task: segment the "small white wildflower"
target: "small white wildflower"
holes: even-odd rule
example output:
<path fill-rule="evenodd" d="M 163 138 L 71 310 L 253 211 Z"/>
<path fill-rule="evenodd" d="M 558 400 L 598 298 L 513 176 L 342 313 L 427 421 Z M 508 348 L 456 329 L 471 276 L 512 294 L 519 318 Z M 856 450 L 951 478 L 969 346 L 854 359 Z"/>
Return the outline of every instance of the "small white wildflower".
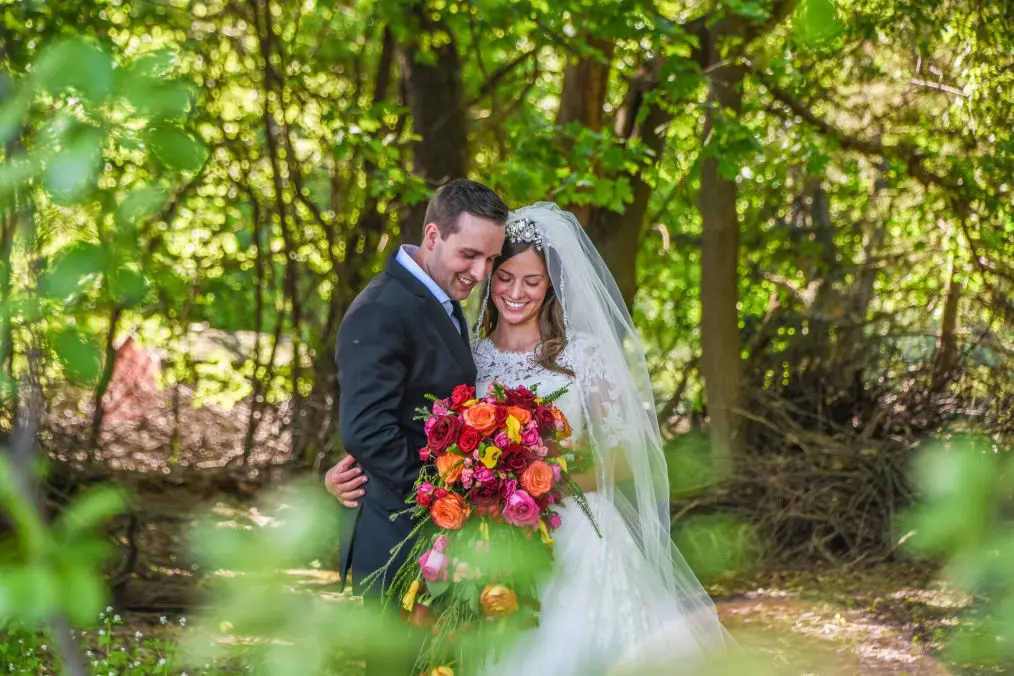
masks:
<path fill-rule="evenodd" d="M 117 676 L 116 672 L 112 671 L 110 673 L 109 671 L 109 676 Z"/>
<path fill-rule="evenodd" d="M 182 671 L 181 676 L 188 676 L 187 673 L 188 672 L 183 672 Z"/>
<path fill-rule="evenodd" d="M 40 648 L 41 648 L 42 651 L 46 651 L 48 648 L 47 644 L 42 644 Z"/>
<path fill-rule="evenodd" d="M 184 627 L 186 626 L 186 618 L 182 616 L 179 620 L 179 626 Z M 185 675 L 186 674 L 182 675 L 185 676 Z"/>
<path fill-rule="evenodd" d="M 165 665 L 166 661 L 165 658 L 160 658 L 158 662 L 158 665 L 161 666 Z"/>
<path fill-rule="evenodd" d="M 99 630 L 98 635 L 100 636 L 104 636 L 106 632 L 105 632 L 104 628 L 103 630 Z"/>
<path fill-rule="evenodd" d="M 163 626 L 164 625 L 168 623 L 167 617 L 165 616 L 161 616 L 160 618 L 160 622 Z"/>
<path fill-rule="evenodd" d="M 143 637 L 143 633 L 141 631 L 137 631 L 135 634 L 135 638 L 140 639 Z"/>
<path fill-rule="evenodd" d="M 113 610 L 112 606 L 108 606 L 105 611 L 107 613 L 112 613 L 113 611 Z"/>
<path fill-rule="evenodd" d="M 121 618 L 118 614 L 114 616 L 113 621 L 119 623 L 117 622 L 121 622 Z"/>
<path fill-rule="evenodd" d="M 86 654 L 88 658 L 92 658 L 94 655 L 92 651 L 90 650 L 88 650 Z"/>

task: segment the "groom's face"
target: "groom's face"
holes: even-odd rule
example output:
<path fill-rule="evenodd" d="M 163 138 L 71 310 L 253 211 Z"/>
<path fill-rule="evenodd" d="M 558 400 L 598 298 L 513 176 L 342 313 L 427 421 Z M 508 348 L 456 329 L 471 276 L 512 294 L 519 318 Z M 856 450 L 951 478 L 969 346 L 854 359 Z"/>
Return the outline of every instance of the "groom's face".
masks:
<path fill-rule="evenodd" d="M 459 216 L 457 232 L 448 235 L 446 239 L 441 237 L 438 226 L 432 223 L 428 224 L 424 232 L 423 248 L 426 252 L 426 269 L 431 278 L 454 300 L 463 301 L 477 285 L 489 275 L 495 258 L 500 254 L 504 242 L 505 232 L 504 226 L 493 221 L 464 212 Z"/>

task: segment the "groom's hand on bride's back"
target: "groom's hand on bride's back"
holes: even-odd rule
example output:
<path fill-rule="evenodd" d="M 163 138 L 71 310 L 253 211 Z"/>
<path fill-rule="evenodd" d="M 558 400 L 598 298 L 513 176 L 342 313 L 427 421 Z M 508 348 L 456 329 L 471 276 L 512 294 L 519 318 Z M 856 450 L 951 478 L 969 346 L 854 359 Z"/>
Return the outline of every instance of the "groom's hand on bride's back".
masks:
<path fill-rule="evenodd" d="M 324 480 L 327 490 L 338 499 L 341 504 L 349 508 L 354 508 L 358 506 L 358 501 L 365 493 L 363 486 L 367 482 L 367 477 L 351 455 L 347 455 L 326 473 Z"/>

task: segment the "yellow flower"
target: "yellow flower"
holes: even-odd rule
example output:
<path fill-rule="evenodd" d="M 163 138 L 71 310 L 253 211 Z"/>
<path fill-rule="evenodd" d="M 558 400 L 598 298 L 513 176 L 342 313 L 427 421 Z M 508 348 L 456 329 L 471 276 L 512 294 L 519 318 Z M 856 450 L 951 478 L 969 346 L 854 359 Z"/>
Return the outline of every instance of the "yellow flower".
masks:
<path fill-rule="evenodd" d="M 462 407 L 465 408 L 473 406 L 477 404 L 479 400 L 477 399 L 471 399 L 464 402 L 463 401 Z"/>
<path fill-rule="evenodd" d="M 568 470 L 568 465 L 566 459 L 562 456 L 560 456 L 553 459 L 553 460 L 561 469 L 565 474 Z"/>
<path fill-rule="evenodd" d="M 504 618 L 519 610 L 518 600 L 515 592 L 506 586 L 494 584 L 487 584 L 480 595 L 480 604 L 487 617 L 494 618 Z"/>
<path fill-rule="evenodd" d="M 454 676 L 454 672 L 452 668 L 446 665 L 442 665 L 434 668 L 429 672 L 429 676 Z"/>
<path fill-rule="evenodd" d="M 544 520 L 540 519 L 539 524 L 539 530 L 541 535 L 541 539 L 543 543 L 549 546 L 553 546 L 555 544 L 555 540 L 549 535 L 547 527 Z"/>
<path fill-rule="evenodd" d="M 515 443 L 521 443 L 521 437 L 520 432 L 521 424 L 519 420 L 512 415 L 507 417 L 505 425 L 506 425 L 508 438 Z"/>
<path fill-rule="evenodd" d="M 403 597 L 402 602 L 402 606 L 406 612 L 411 612 L 415 605 L 416 598 L 422 586 L 420 580 L 417 579 L 412 582 L 409 589 Z"/>
<path fill-rule="evenodd" d="M 496 466 L 503 451 L 498 447 L 492 444 L 485 447 L 480 456 L 480 460 L 487 468 L 492 469 Z"/>
<path fill-rule="evenodd" d="M 489 531 L 488 524 L 484 518 L 480 524 L 480 531 L 484 539 L 485 540 L 489 540 L 490 536 Z"/>

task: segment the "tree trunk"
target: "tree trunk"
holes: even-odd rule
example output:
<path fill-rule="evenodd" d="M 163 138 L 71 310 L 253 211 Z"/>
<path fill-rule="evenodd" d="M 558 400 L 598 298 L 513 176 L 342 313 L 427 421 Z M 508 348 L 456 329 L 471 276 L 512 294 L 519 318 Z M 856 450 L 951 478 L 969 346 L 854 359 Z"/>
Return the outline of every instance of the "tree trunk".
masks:
<path fill-rule="evenodd" d="M 956 279 L 956 255 L 952 252 L 949 259 L 943 313 L 936 343 L 931 390 L 935 392 L 940 392 L 945 388 L 954 369 L 958 352 L 955 334 L 957 327 L 962 286 Z"/>
<path fill-rule="evenodd" d="M 464 100 L 461 72 L 462 66 L 452 31 L 442 19 L 432 19 L 424 3 L 414 3 L 405 9 L 418 25 L 411 38 L 401 41 L 399 53 L 406 101 L 412 116 L 413 130 L 418 139 L 413 145 L 413 171 L 432 189 L 454 179 L 466 177 L 469 165 L 467 108 Z M 407 206 L 402 215 L 401 238 L 403 242 L 416 243 L 421 240 L 427 202 L 423 200 Z M 439 38 L 431 41 L 439 46 L 429 48 L 430 53 L 424 60 L 419 44 L 424 37 Z"/>
<path fill-rule="evenodd" d="M 727 470 L 740 451 L 739 418 L 737 411 L 742 405 L 742 375 L 740 333 L 738 322 L 738 256 L 740 229 L 737 211 L 737 190 L 735 181 L 720 175 L 718 158 L 710 152 L 701 162 L 699 204 L 702 220 L 701 252 L 702 354 L 702 373 L 704 377 L 713 451 L 719 470 Z M 745 73 L 740 66 L 725 64 L 715 44 L 725 33 L 722 19 L 707 36 L 707 45 L 702 45 L 706 59 L 710 93 L 703 136 L 705 148 L 716 145 L 716 124 L 723 115 L 738 115 L 741 107 L 740 87 Z"/>

